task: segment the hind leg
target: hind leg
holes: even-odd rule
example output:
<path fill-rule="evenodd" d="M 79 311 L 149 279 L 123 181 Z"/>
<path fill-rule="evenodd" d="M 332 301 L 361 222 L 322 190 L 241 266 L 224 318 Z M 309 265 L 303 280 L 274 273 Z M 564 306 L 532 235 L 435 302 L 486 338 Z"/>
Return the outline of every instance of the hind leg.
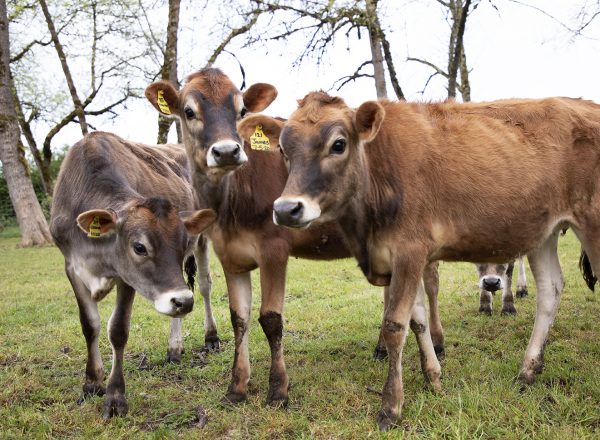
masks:
<path fill-rule="evenodd" d="M 503 306 L 501 312 L 502 315 L 516 315 L 517 311 L 514 305 L 514 299 L 512 291 L 512 279 L 514 268 L 514 260 L 508 264 L 505 276 L 505 284 L 502 295 L 502 300 Z"/>
<path fill-rule="evenodd" d="M 558 231 L 550 236 L 540 248 L 528 255 L 531 269 L 533 273 L 537 288 L 537 307 L 533 331 L 528 345 L 519 377 L 520 381 L 526 384 L 534 383 L 535 376 L 543 371 L 543 362 L 544 346 L 546 342 L 549 330 L 554 320 L 564 285 L 562 273 L 557 254 Z"/>
<path fill-rule="evenodd" d="M 524 256 L 518 256 L 518 270 L 517 287 L 516 294 L 517 298 L 522 298 L 528 296 L 527 283 L 524 260 Z"/>

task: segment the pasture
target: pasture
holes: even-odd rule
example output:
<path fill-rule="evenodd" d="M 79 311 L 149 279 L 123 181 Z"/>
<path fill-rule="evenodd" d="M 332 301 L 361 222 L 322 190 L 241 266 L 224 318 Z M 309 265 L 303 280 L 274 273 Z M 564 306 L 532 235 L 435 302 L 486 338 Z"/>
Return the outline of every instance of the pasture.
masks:
<path fill-rule="evenodd" d="M 270 361 L 268 344 L 257 321 L 260 298 L 257 273 L 253 276 L 254 300 L 250 339 L 252 374 L 249 400 L 240 406 L 223 406 L 219 403 L 230 381 L 233 341 L 223 275 L 216 259 L 211 257 L 214 308 L 224 349 L 220 353 L 207 355 L 199 350 L 203 344 L 202 301 L 198 294 L 195 311 L 184 321 L 185 351 L 180 365 L 164 365 L 169 318 L 159 315 L 149 301 L 136 297 L 124 367 L 130 411 L 126 417 L 101 421 L 102 398 L 94 397 L 78 405 L 84 374 L 86 352 L 75 300 L 63 269 L 63 259 L 57 248 L 20 249 L 14 229 L 0 233 L 0 438 L 8 438 L 308 438 L 488 438 L 517 439 L 536 438 L 579 439 L 600 437 L 600 294 L 587 290 L 578 270 L 579 244 L 570 231 L 559 242 L 559 252 L 567 286 L 546 349 L 546 367 L 536 383 L 523 391 L 515 380 L 532 329 L 535 307 L 535 285 L 528 271 L 530 297 L 516 300 L 517 316 L 500 316 L 501 298 L 495 295 L 492 317 L 479 315 L 476 273 L 473 264 L 440 264 L 440 305 L 446 340 L 446 356 L 442 363 L 443 392 L 437 396 L 424 388 L 414 336 L 409 334 L 403 363 L 406 399 L 400 428 L 380 434 L 374 421 L 388 364 L 370 359 L 378 336 L 383 300 L 381 289 L 368 285 L 352 259 L 334 262 L 290 261 L 285 306 L 284 348 L 291 384 L 289 408 L 281 410 L 264 406 Z M 106 370 L 110 366 L 111 350 L 104 330 L 99 341 Z M 114 292 L 99 304 L 104 327 L 114 303 Z"/>

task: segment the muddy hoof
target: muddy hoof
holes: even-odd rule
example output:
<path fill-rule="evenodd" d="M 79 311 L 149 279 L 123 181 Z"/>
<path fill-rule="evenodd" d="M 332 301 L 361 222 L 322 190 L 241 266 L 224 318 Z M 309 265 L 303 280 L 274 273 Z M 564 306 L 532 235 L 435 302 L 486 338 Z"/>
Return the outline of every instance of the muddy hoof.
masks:
<path fill-rule="evenodd" d="M 436 345 L 435 344 L 434 349 L 437 359 L 441 361 L 445 356 L 445 349 L 443 345 Z"/>
<path fill-rule="evenodd" d="M 216 353 L 221 351 L 221 343 L 220 339 L 216 336 L 211 336 L 213 337 L 206 337 L 205 340 L 204 350 L 208 352 L 212 352 Z"/>
<path fill-rule="evenodd" d="M 377 416 L 377 421 L 380 431 L 385 432 L 394 427 L 397 426 L 396 423 L 398 421 L 398 417 L 394 415 L 390 415 L 389 413 L 382 409 Z"/>
<path fill-rule="evenodd" d="M 238 404 L 246 401 L 246 394 L 237 393 L 233 392 L 228 392 L 221 400 L 221 404 L 224 405 Z"/>
<path fill-rule="evenodd" d="M 479 313 L 484 314 L 490 316 L 492 315 L 492 310 L 490 306 L 480 306 L 479 311 Z"/>
<path fill-rule="evenodd" d="M 527 386 L 532 385 L 535 381 L 535 373 L 532 371 L 525 371 L 523 370 L 519 373 L 518 380 L 523 386 Z"/>
<path fill-rule="evenodd" d="M 104 401 L 103 408 L 102 416 L 104 420 L 108 420 L 114 416 L 123 416 L 127 414 L 128 410 L 128 404 L 126 399 L 124 395 L 116 395 L 112 396 L 107 396 Z"/>
<path fill-rule="evenodd" d="M 388 356 L 388 354 L 387 350 L 385 346 L 381 346 L 377 345 L 373 353 L 373 359 L 377 361 L 381 361 L 385 360 Z"/>
<path fill-rule="evenodd" d="M 269 392 L 269 396 L 266 401 L 266 405 L 275 408 L 287 408 L 288 404 L 288 397 L 286 394 L 285 396 L 276 394 L 272 396 L 271 396 Z"/>
<path fill-rule="evenodd" d="M 509 306 L 504 306 L 501 311 L 501 315 L 516 315 L 517 313 L 516 309 L 513 304 Z"/>
<path fill-rule="evenodd" d="M 516 297 L 521 298 L 527 297 L 528 296 L 528 292 L 527 288 L 521 288 L 523 289 L 518 289 L 516 292 Z"/>
<path fill-rule="evenodd" d="M 180 364 L 181 362 L 181 353 L 169 353 L 168 351 L 166 357 L 165 362 L 167 363 Z"/>
<path fill-rule="evenodd" d="M 83 398 L 87 398 L 87 397 L 96 395 L 97 396 L 103 396 L 105 393 L 105 389 L 103 385 L 102 384 L 86 383 L 83 386 Z"/>

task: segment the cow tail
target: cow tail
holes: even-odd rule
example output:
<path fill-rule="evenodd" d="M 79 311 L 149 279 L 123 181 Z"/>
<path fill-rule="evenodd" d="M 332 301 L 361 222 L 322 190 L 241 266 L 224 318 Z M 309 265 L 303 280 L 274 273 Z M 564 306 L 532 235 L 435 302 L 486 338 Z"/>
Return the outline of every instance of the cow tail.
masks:
<path fill-rule="evenodd" d="M 197 271 L 197 267 L 194 255 L 189 255 L 185 261 L 184 266 L 184 270 L 187 276 L 187 284 L 190 290 L 194 291 L 195 277 Z"/>
<path fill-rule="evenodd" d="M 595 284 L 598 280 L 597 276 L 593 272 L 588 256 L 584 250 L 582 249 L 580 258 L 579 263 L 579 267 L 582 273 L 583 278 L 590 290 L 594 291 Z"/>

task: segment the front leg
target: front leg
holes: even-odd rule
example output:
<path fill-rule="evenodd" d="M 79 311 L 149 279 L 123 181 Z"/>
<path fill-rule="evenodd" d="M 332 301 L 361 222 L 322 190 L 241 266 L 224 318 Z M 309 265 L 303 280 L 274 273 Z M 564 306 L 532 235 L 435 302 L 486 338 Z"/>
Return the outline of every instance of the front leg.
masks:
<path fill-rule="evenodd" d="M 113 356 L 112 370 L 109 377 L 103 409 L 103 418 L 106 420 L 115 415 L 121 416 L 127 414 L 128 410 L 128 406 L 125 394 L 125 381 L 123 373 L 123 361 L 124 349 L 128 339 L 131 313 L 135 293 L 134 289 L 120 280 L 117 284 L 117 295 L 116 306 L 108 322 L 108 334 L 109 340 L 112 346 Z"/>
<path fill-rule="evenodd" d="M 248 336 L 252 297 L 250 272 L 239 274 L 235 274 L 224 271 L 228 290 L 232 326 L 234 331 L 235 347 L 234 360 L 232 370 L 232 378 L 226 395 L 222 400 L 223 403 L 238 403 L 246 400 L 250 375 L 250 364 L 249 357 Z"/>
<path fill-rule="evenodd" d="M 525 256 L 519 256 L 517 262 L 518 260 L 518 272 L 517 285 L 516 296 L 519 298 L 527 297 L 528 293 L 526 274 L 524 260 Z"/>
<path fill-rule="evenodd" d="M 424 287 L 429 303 L 429 313 L 430 317 L 429 321 L 431 337 L 435 352 L 438 359 L 442 359 L 445 353 L 443 328 L 439 314 L 438 298 L 439 290 L 439 263 L 436 261 L 428 264 L 425 268 L 423 278 Z"/>
<path fill-rule="evenodd" d="M 268 251 L 270 255 L 262 255 L 260 270 L 262 296 L 259 322 L 268 340 L 271 352 L 271 365 L 269 379 L 269 389 L 266 404 L 273 406 L 287 406 L 288 400 L 289 380 L 284 359 L 282 339 L 283 327 L 283 319 L 282 314 L 283 310 L 288 252 L 276 244 L 270 243 L 262 247 Z M 279 257 L 283 255 L 285 259 Z"/>
<path fill-rule="evenodd" d="M 203 298 L 204 308 L 205 348 L 211 351 L 219 351 L 221 347 L 221 342 L 218 336 L 216 322 L 212 310 L 211 297 L 212 283 L 209 265 L 209 258 L 208 239 L 203 233 L 198 239 L 198 243 L 194 253 L 197 265 L 198 273 L 198 284 L 200 292 Z"/>
<path fill-rule="evenodd" d="M 83 386 L 83 395 L 79 402 L 92 395 L 104 395 L 105 391 L 103 383 L 104 375 L 103 365 L 99 348 L 98 341 L 100 329 L 100 317 L 98 312 L 97 303 L 91 297 L 90 291 L 74 272 L 66 262 L 66 273 L 75 294 L 79 310 L 79 315 L 82 332 L 86 340 L 87 350 L 87 360 L 85 376 L 85 382 Z"/>
<path fill-rule="evenodd" d="M 183 352 L 183 347 L 182 326 L 183 320 L 180 318 L 172 318 L 170 326 L 170 335 L 168 341 L 168 346 L 166 360 L 167 363 L 181 363 L 181 356 Z"/>
<path fill-rule="evenodd" d="M 388 431 L 399 419 L 404 399 L 402 376 L 402 353 L 415 300 L 425 265 L 425 253 L 416 248 L 413 252 L 408 252 L 410 247 L 405 245 L 403 254 L 397 255 L 394 261 L 390 288 L 385 290 L 388 295 L 388 305 L 385 311 L 382 329 L 385 342 L 388 351 L 389 365 L 388 377 L 384 386 L 382 396 L 382 408 L 378 416 L 378 426 L 383 431 Z"/>
<path fill-rule="evenodd" d="M 502 315 L 516 315 L 517 311 L 514 305 L 514 299 L 512 291 L 512 279 L 514 268 L 514 260 L 508 264 L 507 269 L 505 276 L 506 282 L 503 291 L 502 298 L 502 302 L 503 306 L 501 312 Z"/>

